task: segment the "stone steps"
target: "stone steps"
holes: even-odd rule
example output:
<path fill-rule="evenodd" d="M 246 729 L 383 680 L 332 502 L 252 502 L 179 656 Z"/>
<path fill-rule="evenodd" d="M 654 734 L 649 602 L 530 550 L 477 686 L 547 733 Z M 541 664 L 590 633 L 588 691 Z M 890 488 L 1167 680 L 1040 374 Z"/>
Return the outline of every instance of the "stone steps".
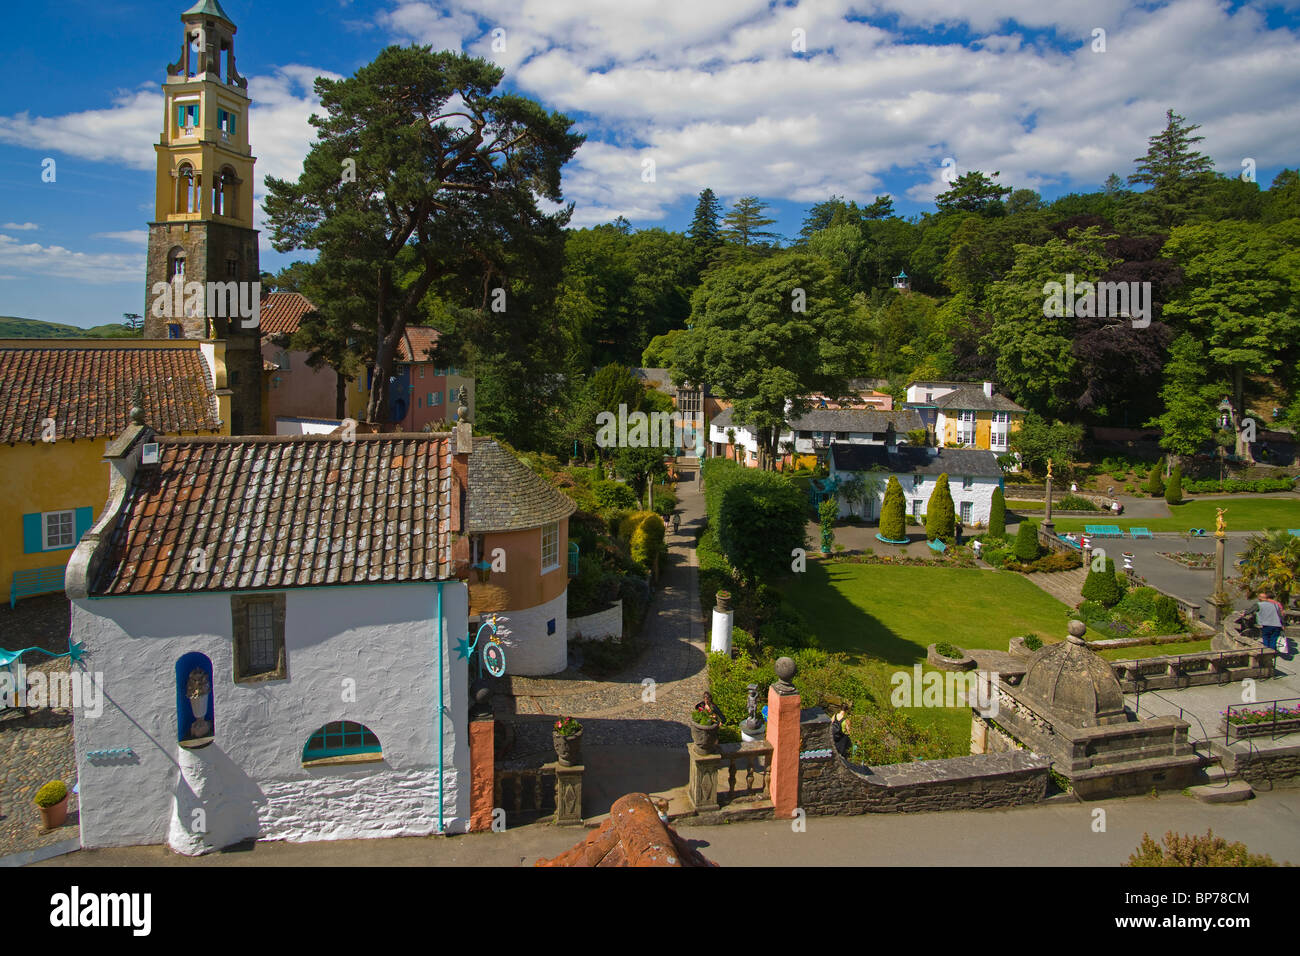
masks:
<path fill-rule="evenodd" d="M 1204 784 L 1188 788 L 1188 794 L 1201 802 L 1209 804 L 1217 804 L 1247 801 L 1255 794 L 1250 784 L 1243 780 L 1233 780 L 1220 783 Z"/>

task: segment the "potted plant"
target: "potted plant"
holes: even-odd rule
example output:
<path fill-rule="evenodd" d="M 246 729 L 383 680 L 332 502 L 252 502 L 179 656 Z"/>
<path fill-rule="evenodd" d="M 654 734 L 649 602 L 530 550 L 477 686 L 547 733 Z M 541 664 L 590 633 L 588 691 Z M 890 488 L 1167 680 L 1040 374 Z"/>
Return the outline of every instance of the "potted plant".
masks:
<path fill-rule="evenodd" d="M 720 725 L 715 717 L 706 711 L 697 709 L 693 711 L 690 726 L 692 741 L 697 748 L 704 753 L 709 754 L 717 752 Z"/>
<path fill-rule="evenodd" d="M 51 830 L 63 824 L 67 817 L 68 789 L 62 781 L 56 780 L 47 783 L 38 790 L 33 800 L 40 811 L 45 830 Z"/>
<path fill-rule="evenodd" d="M 580 748 L 583 729 L 581 723 L 571 717 L 561 717 L 555 722 L 553 730 L 553 741 L 559 763 L 563 766 L 576 766 L 581 764 L 581 757 Z"/>

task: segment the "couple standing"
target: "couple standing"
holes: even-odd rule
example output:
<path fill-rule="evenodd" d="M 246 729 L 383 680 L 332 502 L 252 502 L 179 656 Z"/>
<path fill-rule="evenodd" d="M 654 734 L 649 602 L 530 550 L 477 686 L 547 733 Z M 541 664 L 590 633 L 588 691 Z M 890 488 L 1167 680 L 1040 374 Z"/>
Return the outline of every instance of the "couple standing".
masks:
<path fill-rule="evenodd" d="M 1283 607 L 1279 602 L 1271 598 L 1267 592 L 1260 590 L 1254 604 L 1245 613 L 1254 615 L 1256 624 L 1260 627 L 1262 643 L 1270 649 L 1277 649 L 1279 639 L 1282 635 L 1285 616 Z"/>

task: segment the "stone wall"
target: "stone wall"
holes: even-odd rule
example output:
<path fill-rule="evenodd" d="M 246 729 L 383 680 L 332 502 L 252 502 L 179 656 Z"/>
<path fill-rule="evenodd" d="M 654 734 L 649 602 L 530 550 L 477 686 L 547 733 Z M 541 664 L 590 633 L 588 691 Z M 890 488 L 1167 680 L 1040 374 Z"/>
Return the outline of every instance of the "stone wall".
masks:
<path fill-rule="evenodd" d="M 809 710 L 802 714 L 799 806 L 810 815 L 844 815 L 880 812 L 912 812 L 1006 807 L 1038 802 L 1046 796 L 1049 776 L 1049 759 L 1023 750 L 877 767 L 853 766 L 830 747 L 829 720 L 821 710 Z"/>
<path fill-rule="evenodd" d="M 621 640 L 623 635 L 623 617 L 622 600 L 620 599 L 610 607 L 596 613 L 568 619 L 567 628 L 567 639 L 602 640 L 608 639 Z"/>
<path fill-rule="evenodd" d="M 1226 759 L 1224 769 L 1239 776 L 1257 789 L 1270 789 L 1274 787 L 1288 788 L 1300 786 L 1300 745 L 1255 752 L 1249 754 L 1237 753 L 1234 766 L 1227 766 Z"/>

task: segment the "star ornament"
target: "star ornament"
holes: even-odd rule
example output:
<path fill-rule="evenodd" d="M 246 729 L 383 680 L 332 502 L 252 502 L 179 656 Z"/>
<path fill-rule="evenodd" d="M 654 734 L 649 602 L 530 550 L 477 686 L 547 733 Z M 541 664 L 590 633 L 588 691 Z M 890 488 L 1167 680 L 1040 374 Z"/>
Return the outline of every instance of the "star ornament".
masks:
<path fill-rule="evenodd" d="M 454 648 L 457 658 L 463 660 L 469 660 L 471 648 L 467 637 L 462 637 L 456 644 Z"/>

